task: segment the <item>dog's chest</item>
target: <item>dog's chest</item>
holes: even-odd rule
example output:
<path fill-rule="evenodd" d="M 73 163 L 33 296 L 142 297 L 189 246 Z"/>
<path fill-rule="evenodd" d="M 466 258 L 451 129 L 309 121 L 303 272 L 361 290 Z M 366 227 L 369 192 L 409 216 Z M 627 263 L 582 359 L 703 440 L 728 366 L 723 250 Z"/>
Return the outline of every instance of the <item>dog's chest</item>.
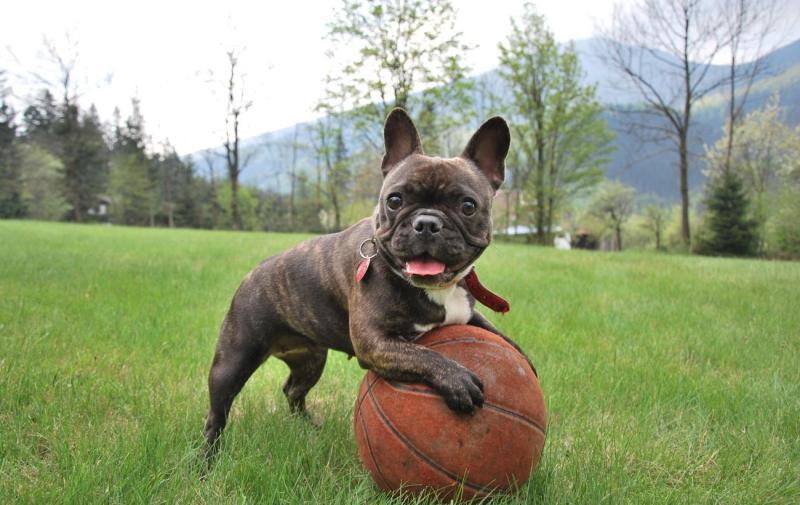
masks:
<path fill-rule="evenodd" d="M 458 285 L 451 288 L 432 290 L 425 290 L 427 297 L 435 304 L 441 306 L 444 310 L 445 316 L 442 322 L 426 324 L 415 324 L 414 329 L 420 332 L 426 332 L 436 327 L 441 326 L 457 324 L 465 324 L 472 318 L 472 310 L 466 290 Z"/>

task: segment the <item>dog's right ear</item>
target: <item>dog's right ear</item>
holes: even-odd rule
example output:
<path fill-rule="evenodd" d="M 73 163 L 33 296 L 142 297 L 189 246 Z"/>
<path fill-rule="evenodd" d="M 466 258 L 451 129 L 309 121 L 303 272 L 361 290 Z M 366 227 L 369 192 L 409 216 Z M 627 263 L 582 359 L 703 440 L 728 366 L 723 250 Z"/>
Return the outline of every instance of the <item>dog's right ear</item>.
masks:
<path fill-rule="evenodd" d="M 420 138 L 413 122 L 404 109 L 396 108 L 391 111 L 386 120 L 384 128 L 385 154 L 382 162 L 381 169 L 384 176 L 395 166 L 404 159 L 412 154 L 423 154 Z"/>

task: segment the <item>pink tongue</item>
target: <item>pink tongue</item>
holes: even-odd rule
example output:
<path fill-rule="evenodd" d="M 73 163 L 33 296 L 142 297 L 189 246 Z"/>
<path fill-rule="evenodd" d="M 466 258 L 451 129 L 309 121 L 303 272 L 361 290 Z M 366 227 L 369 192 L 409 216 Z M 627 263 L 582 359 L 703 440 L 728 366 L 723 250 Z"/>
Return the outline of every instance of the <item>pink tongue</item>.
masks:
<path fill-rule="evenodd" d="M 431 276 L 441 274 L 445 269 L 445 265 L 439 261 L 433 260 L 414 260 L 406 262 L 406 271 L 411 274 L 423 276 Z"/>

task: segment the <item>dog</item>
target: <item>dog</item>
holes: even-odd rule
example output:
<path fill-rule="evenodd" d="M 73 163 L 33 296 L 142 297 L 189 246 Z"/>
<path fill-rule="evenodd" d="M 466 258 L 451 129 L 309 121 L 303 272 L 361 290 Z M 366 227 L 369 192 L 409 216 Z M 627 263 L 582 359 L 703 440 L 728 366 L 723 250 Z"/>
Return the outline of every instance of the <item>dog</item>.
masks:
<path fill-rule="evenodd" d="M 232 403 L 250 376 L 271 355 L 287 363 L 290 373 L 283 387 L 291 412 L 306 415 L 305 396 L 321 377 L 329 348 L 356 357 L 360 366 L 391 380 L 426 383 L 435 389 L 453 411 L 468 414 L 483 405 L 483 386 L 479 378 L 464 366 L 414 342 L 421 334 L 441 325 L 469 324 L 494 332 L 522 351 L 474 309 L 475 295 L 498 310 L 507 310 L 506 302 L 479 285 L 472 266 L 489 244 L 492 236 L 491 205 L 495 193 L 504 180 L 504 162 L 511 141 L 507 124 L 500 116 L 488 120 L 474 133 L 461 156 L 445 159 L 423 155 L 420 138 L 410 116 L 400 108 L 389 113 L 384 128 L 385 152 L 381 166 L 384 177 L 379 201 L 373 215 L 340 232 L 311 239 L 285 252 L 264 260 L 245 277 L 235 294 L 220 331 L 208 380 L 210 407 L 204 430 L 210 453 L 225 426 Z"/>

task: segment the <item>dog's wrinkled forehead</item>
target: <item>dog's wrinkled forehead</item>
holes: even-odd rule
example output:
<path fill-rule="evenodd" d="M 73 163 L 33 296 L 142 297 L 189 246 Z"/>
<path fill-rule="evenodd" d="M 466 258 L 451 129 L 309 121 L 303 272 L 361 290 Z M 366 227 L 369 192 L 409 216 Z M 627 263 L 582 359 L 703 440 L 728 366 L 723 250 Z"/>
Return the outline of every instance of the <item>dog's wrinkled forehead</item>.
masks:
<path fill-rule="evenodd" d="M 441 158 L 415 154 L 405 159 L 393 171 L 389 173 L 384 182 L 382 193 L 386 194 L 394 191 L 398 191 L 417 195 L 426 199 L 437 200 L 447 196 L 450 191 L 466 188 L 476 192 L 479 197 L 491 196 L 492 190 L 491 185 L 472 163 L 462 158 Z"/>

